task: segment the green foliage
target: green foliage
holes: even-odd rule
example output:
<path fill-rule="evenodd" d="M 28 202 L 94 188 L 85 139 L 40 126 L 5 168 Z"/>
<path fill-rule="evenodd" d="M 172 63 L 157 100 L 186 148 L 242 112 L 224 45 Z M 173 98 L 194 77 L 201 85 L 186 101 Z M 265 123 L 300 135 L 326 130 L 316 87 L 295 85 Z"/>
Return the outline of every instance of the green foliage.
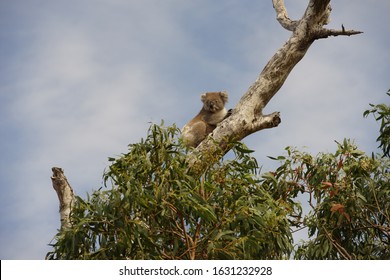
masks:
<path fill-rule="evenodd" d="M 117 158 L 110 158 L 111 165 L 104 175 L 105 187 L 95 191 L 85 199 L 78 197 L 71 214 L 72 228 L 58 232 L 52 245 L 54 250 L 46 255 L 48 259 L 284 259 L 292 256 L 296 259 L 390 259 L 390 165 L 389 152 L 390 108 L 382 103 L 365 112 L 364 117 L 372 113 L 381 124 L 378 140 L 383 153 L 369 156 L 359 150 L 353 142 L 346 139 L 338 144 L 335 153 L 321 153 L 315 156 L 291 147 L 286 147 L 286 155 L 272 158 L 281 164 L 276 170 L 259 176 L 259 168 L 249 149 L 240 143 L 233 143 L 233 159 L 222 159 L 210 166 L 200 178 L 190 174 L 186 159 L 188 151 L 180 142 L 177 128 L 152 125 L 145 140 L 129 146 L 129 152 Z M 307 229 L 308 239 L 293 248 L 292 231 Z M 302 208 L 300 201 L 307 199 Z"/>
<path fill-rule="evenodd" d="M 233 150 L 235 159 L 220 161 L 209 168 L 201 178 L 194 178 L 188 171 L 186 160 L 187 151 L 177 138 L 178 129 L 174 127 L 163 128 L 162 126 L 152 125 L 145 140 L 129 146 L 129 152 L 116 159 L 110 158 L 111 165 L 103 177 L 107 188 L 97 190 L 85 200 L 78 197 L 71 218 L 73 225 L 71 230 L 59 232 L 53 245 L 55 251 L 48 254 L 48 259 L 275 259 L 288 258 L 293 248 L 286 207 L 274 199 L 259 183 L 257 162 L 243 144 L 235 143 Z"/>
<path fill-rule="evenodd" d="M 299 230 L 307 228 L 309 240 L 303 241 L 295 250 L 294 255 L 295 259 L 390 259 L 390 194 L 389 171 L 390 161 L 389 157 L 390 137 L 390 107 L 384 104 L 370 105 L 372 109 L 364 112 L 364 117 L 372 113 L 380 124 L 380 135 L 377 139 L 384 154 L 368 156 L 349 140 L 345 139 L 342 143 L 337 143 L 337 149 L 335 153 L 321 153 L 315 157 L 308 153 L 302 152 L 290 147 L 286 148 L 287 156 L 282 156 L 272 159 L 280 161 L 280 165 L 275 171 L 265 174 L 263 186 L 268 185 L 269 192 L 273 194 L 275 199 L 284 200 L 291 205 L 297 199 L 302 200 L 303 197 L 308 197 L 306 214 L 302 214 L 301 208 L 292 209 L 290 216 L 291 225 Z"/>
<path fill-rule="evenodd" d="M 295 258 L 300 259 L 390 259 L 390 212 L 389 158 L 383 157 L 367 156 L 348 140 L 344 140 L 343 143 L 338 143 L 338 150 L 334 153 L 322 153 L 315 157 L 307 153 L 299 151 L 290 147 L 286 148 L 288 156 L 284 158 L 279 158 L 281 165 L 276 171 L 268 175 L 266 183 L 279 189 L 278 195 L 281 199 L 294 200 L 301 193 L 305 193 L 308 198 L 309 213 L 303 217 L 301 212 L 297 211 L 292 215 L 296 219 L 291 223 L 299 228 L 307 227 L 310 240 L 302 243 L 296 249 Z"/>
<path fill-rule="evenodd" d="M 370 114 L 373 114 L 376 120 L 381 122 L 380 129 L 379 134 L 380 132 L 379 138 L 378 136 L 377 141 L 380 143 L 379 148 L 381 148 L 385 156 L 390 157 L 390 106 L 389 106 L 385 104 L 381 104 L 375 105 L 371 104 L 369 105 L 373 108 L 370 110 L 366 110 L 363 115 L 366 117 Z M 390 89 L 387 93 L 388 96 L 390 96 Z"/>

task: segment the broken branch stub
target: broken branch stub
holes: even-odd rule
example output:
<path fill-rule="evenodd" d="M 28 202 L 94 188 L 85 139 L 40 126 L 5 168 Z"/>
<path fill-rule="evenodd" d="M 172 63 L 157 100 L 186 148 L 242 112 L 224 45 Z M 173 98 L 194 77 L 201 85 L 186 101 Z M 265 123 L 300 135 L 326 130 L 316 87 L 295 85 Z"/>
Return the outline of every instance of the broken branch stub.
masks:
<path fill-rule="evenodd" d="M 66 177 L 62 168 L 57 167 L 53 167 L 52 170 L 53 174 L 51 178 L 53 187 L 57 194 L 59 201 L 59 208 L 61 225 L 61 229 L 69 229 L 71 226 L 70 215 L 73 203 L 75 198 L 73 190 L 68 181 Z"/>

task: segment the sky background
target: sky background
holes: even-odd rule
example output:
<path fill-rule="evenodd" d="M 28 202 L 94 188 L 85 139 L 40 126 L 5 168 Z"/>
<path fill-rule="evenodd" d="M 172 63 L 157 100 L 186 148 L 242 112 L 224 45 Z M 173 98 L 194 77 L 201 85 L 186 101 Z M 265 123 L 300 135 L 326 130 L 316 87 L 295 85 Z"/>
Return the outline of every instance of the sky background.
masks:
<path fill-rule="evenodd" d="M 180 128 L 201 109 L 200 94 L 204 92 L 226 90 L 229 94 L 228 108 L 234 107 L 275 52 L 288 40 L 290 33 L 277 23 L 271 0 L 98 0 L 0 0 L 0 226 L 0 259 L 43 259 L 50 249 L 49 245 L 60 226 L 57 196 L 51 185 L 51 166 L 62 167 L 76 194 L 82 197 L 101 186 L 104 169 L 109 165 L 107 157 L 115 157 L 126 152 L 128 144 L 137 142 L 146 135 L 150 123 L 177 124 Z M 348 29 L 362 30 L 365 34 L 349 37 L 333 37 L 315 42 L 301 62 L 296 66 L 282 88 L 266 107 L 264 113 L 281 112 L 282 123 L 276 128 L 261 131 L 246 138 L 243 142 L 256 151 L 254 155 L 265 171 L 272 169 L 275 164 L 266 157 L 282 155 L 286 146 L 304 147 L 313 154 L 336 151 L 335 140 L 354 139 L 358 146 L 369 154 L 377 148 L 378 126 L 372 118 L 362 118 L 363 111 L 369 108 L 369 103 L 389 103 L 385 93 L 390 87 L 390 32 L 389 25 L 390 0 L 340 0 L 332 2 L 333 10 L 329 27 L 340 29 L 342 24 Z M 308 0 L 285 0 L 290 17 L 295 20 L 302 16 Z"/>

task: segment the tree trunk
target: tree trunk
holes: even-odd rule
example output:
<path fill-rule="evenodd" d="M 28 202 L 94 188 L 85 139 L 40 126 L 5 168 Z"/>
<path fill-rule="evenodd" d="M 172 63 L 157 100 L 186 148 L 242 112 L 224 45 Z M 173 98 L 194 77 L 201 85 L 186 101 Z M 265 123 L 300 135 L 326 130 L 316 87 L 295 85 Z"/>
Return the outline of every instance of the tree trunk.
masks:
<path fill-rule="evenodd" d="M 242 97 L 230 116 L 220 123 L 214 131 L 188 156 L 188 160 L 191 170 L 195 174 L 201 174 L 209 165 L 218 160 L 230 149 L 229 143 L 241 140 L 247 136 L 263 129 L 272 128 L 278 126 L 281 121 L 279 112 L 275 112 L 267 115 L 263 115 L 263 109 L 282 86 L 295 65 L 302 59 L 313 42 L 317 39 L 326 38 L 330 36 L 334 36 L 345 35 L 349 36 L 361 33 L 360 31 L 346 30 L 342 25 L 342 30 L 337 30 L 327 29 L 322 27 L 328 23 L 331 9 L 330 4 L 330 0 L 310 0 L 307 8 L 303 16 L 300 20 L 296 21 L 289 19 L 283 0 L 273 0 L 273 4 L 277 15 L 277 19 L 283 27 L 293 32 L 291 36 L 284 46 L 278 50 L 264 68 L 257 79 Z"/>

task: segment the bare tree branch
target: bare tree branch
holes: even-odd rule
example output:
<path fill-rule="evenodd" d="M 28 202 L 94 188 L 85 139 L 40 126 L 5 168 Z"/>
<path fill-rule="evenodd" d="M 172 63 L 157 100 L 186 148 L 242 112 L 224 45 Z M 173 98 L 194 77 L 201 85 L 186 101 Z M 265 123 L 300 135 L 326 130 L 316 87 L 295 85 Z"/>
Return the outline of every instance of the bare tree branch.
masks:
<path fill-rule="evenodd" d="M 284 0 L 273 0 L 273 6 L 277 14 L 277 19 L 280 24 L 286 29 L 290 31 L 294 31 L 299 22 L 300 21 L 294 21 L 289 18 L 288 15 L 287 11 L 285 7 Z"/>
<path fill-rule="evenodd" d="M 293 21 L 289 19 L 285 5 L 283 0 L 273 0 L 273 5 L 277 14 L 277 18 L 283 27 L 293 32 L 288 41 L 277 51 L 264 68 L 257 79 L 242 97 L 230 116 L 220 123 L 210 136 L 202 142 L 193 152 L 188 155 L 188 161 L 193 173 L 200 174 L 212 163 L 216 161 L 230 149 L 229 143 L 241 140 L 247 136 L 260 130 L 278 126 L 280 122 L 280 114 L 277 112 L 267 115 L 263 115 L 263 109 L 282 86 L 292 70 L 304 56 L 311 45 L 315 40 L 329 36 L 348 35 L 354 35 L 362 32 L 356 31 L 350 31 L 342 30 L 341 32 L 323 28 L 324 25 L 328 24 L 331 10 L 330 4 L 330 0 L 310 0 L 303 16 L 299 21 Z"/>
<path fill-rule="evenodd" d="M 352 30 L 346 30 L 343 25 L 342 28 L 342 30 L 326 29 L 324 29 L 318 30 L 315 36 L 318 39 L 329 38 L 327 37 L 334 36 L 348 36 L 355 35 L 363 33 L 364 32 Z"/>

